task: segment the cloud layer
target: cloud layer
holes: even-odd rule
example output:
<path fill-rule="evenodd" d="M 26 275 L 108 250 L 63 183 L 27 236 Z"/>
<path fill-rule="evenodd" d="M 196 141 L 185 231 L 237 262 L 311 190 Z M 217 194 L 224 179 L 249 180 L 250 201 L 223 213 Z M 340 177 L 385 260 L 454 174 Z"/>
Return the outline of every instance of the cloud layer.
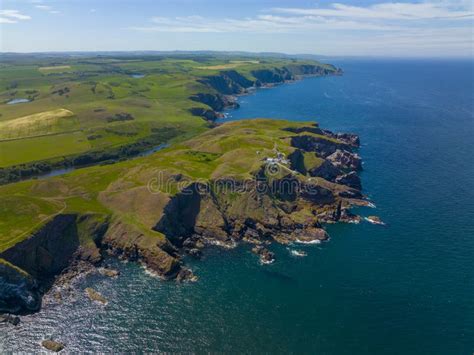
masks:
<path fill-rule="evenodd" d="M 315 37 L 322 45 L 324 41 L 337 41 L 341 46 L 349 46 L 369 51 L 380 51 L 384 48 L 402 51 L 425 48 L 429 51 L 444 48 L 458 52 L 467 53 L 473 51 L 473 10 L 471 1 L 459 0 L 436 0 L 419 3 L 403 3 L 389 2 L 366 6 L 357 6 L 335 3 L 323 8 L 304 8 L 282 7 L 268 9 L 251 17 L 239 18 L 215 18 L 196 16 L 172 17 L 151 17 L 149 25 L 130 27 L 136 31 L 146 32 L 185 33 L 278 34 L 298 34 Z"/>
<path fill-rule="evenodd" d="M 435 28 L 469 21 L 464 27 L 472 27 L 473 11 L 470 2 L 461 1 L 410 3 L 382 3 L 366 7 L 345 5 L 336 2 L 325 8 L 271 8 L 264 14 L 239 19 L 231 18 L 220 19 L 197 16 L 171 17 L 155 17 L 151 18 L 152 25 L 131 27 L 132 29 L 142 31 L 171 32 L 205 32 L 209 33 L 238 32 L 270 33 L 277 32 L 299 32 L 311 30 L 357 30 L 392 31 L 416 28 Z"/>
<path fill-rule="evenodd" d="M 10 24 L 25 20 L 30 20 L 31 18 L 30 16 L 22 14 L 17 10 L 0 10 L 0 23 L 3 24 Z"/>

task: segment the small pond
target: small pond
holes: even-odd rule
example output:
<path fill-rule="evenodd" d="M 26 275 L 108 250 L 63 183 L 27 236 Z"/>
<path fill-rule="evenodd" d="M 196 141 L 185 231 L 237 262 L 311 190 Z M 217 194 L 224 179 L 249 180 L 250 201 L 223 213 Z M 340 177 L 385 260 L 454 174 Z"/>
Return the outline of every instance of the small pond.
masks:
<path fill-rule="evenodd" d="M 31 100 L 23 98 L 19 98 L 17 99 L 13 99 L 7 102 L 7 104 L 11 105 L 12 104 L 16 104 L 30 102 Z"/>

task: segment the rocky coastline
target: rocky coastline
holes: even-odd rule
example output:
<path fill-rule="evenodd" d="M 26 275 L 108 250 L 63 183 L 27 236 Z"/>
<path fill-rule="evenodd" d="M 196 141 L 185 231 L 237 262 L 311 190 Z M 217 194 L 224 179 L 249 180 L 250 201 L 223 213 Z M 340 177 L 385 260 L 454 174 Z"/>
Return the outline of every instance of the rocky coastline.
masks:
<path fill-rule="evenodd" d="M 279 68 L 254 70 L 251 73 L 255 80 L 250 80 L 246 77 L 235 70 L 220 71 L 219 75 L 209 76 L 202 79 L 199 82 L 209 88 L 209 92 L 205 93 L 200 93 L 189 98 L 192 100 L 203 104 L 208 107 L 194 107 L 189 110 L 194 115 L 202 117 L 210 122 L 214 122 L 220 118 L 224 117 L 223 111 L 227 109 L 234 109 L 239 107 L 236 97 L 248 94 L 258 88 L 267 88 L 313 76 L 342 75 L 342 69 L 331 66 L 326 69 L 318 65 L 308 65 L 295 65 Z"/>
<path fill-rule="evenodd" d="M 199 258 L 207 246 L 214 245 L 230 248 L 241 242 L 250 244 L 263 263 L 274 262 L 274 255 L 266 247 L 273 242 L 284 244 L 298 243 L 317 243 L 328 240 L 328 236 L 320 223 L 357 222 L 361 219 L 348 211 L 353 204 L 367 204 L 360 190 L 361 186 L 357 173 L 361 168 L 360 158 L 353 150 L 359 146 L 358 136 L 348 134 L 336 136 L 329 132 L 310 127 L 308 133 L 322 133 L 330 138 L 337 137 L 334 141 L 303 134 L 292 138 L 291 143 L 297 149 L 288 157 L 289 171 L 295 172 L 269 178 L 263 166 L 256 179 L 246 184 L 230 179 L 221 179 L 215 182 L 218 189 L 223 189 L 221 193 L 217 191 L 209 193 L 198 183 L 193 183 L 172 198 L 165 207 L 163 215 L 153 229 L 167 236 L 157 244 L 155 239 L 117 218 L 93 215 L 59 215 L 26 240 L 0 254 L 9 264 L 0 264 L 3 288 L 0 311 L 12 313 L 33 312 L 40 308 L 42 295 L 55 283 L 66 284 L 76 276 L 90 271 L 90 267 L 101 267 L 105 256 L 110 255 L 126 260 L 141 263 L 165 280 L 195 280 L 195 275 L 181 262 L 184 254 Z M 300 161 L 304 154 L 316 151 L 325 159 L 325 167 L 306 171 Z M 224 191 L 229 184 L 236 185 L 240 192 L 239 200 L 230 204 Z M 298 173 L 306 173 L 311 178 L 303 181 L 298 179 Z M 87 237 L 91 242 L 80 243 Z"/>
<path fill-rule="evenodd" d="M 252 173 L 252 180 L 246 181 L 229 175 L 211 179 L 212 189 L 202 182 L 190 180 L 184 189 L 166 198 L 164 208 L 147 232 L 117 215 L 91 214 L 59 214 L 24 241 L 0 253 L 0 313 L 23 314 L 40 310 L 42 297 L 47 292 L 55 292 L 55 285 L 68 286 L 76 277 L 92 272 L 100 272 L 109 278 L 119 275 L 103 266 L 107 256 L 140 263 L 164 280 L 195 281 L 198 277 L 183 263 L 184 255 L 199 258 L 210 245 L 233 248 L 239 243 L 247 243 L 263 264 L 275 262 L 275 256 L 268 247 L 273 243 L 288 245 L 295 243 L 317 244 L 330 239 L 323 227 L 323 223 L 359 223 L 362 218 L 349 212 L 352 206 L 370 206 L 369 202 L 362 193 L 362 185 L 358 174 L 362 168 L 361 158 L 357 153 L 360 143 L 358 135 L 346 133 L 338 134 L 322 129 L 316 124 L 306 124 L 295 127 L 285 127 L 279 131 L 281 141 L 291 153 L 285 155 L 276 148 L 265 156 L 258 157 L 260 168 Z M 195 101 L 205 102 L 213 109 L 222 109 L 236 103 L 227 96 L 203 94 Z M 209 85 L 228 85 L 233 94 L 243 92 L 250 83 L 228 72 L 227 77 L 232 83 L 219 79 Z M 294 79 L 292 72 L 282 72 L 276 77 L 261 72 L 260 86 L 265 79 L 279 83 Z M 171 176 L 176 182 L 185 179 L 182 174 L 176 174 Z M 92 291 L 88 290 L 89 297 L 105 301 Z M 103 200 L 108 204 L 112 200 L 104 194 Z M 223 125 L 211 130 L 219 133 Z M 147 195 L 145 199 L 154 199 L 153 195 Z M 309 75 L 306 69 L 300 75 Z M 59 293 L 57 299 L 63 298 Z"/>

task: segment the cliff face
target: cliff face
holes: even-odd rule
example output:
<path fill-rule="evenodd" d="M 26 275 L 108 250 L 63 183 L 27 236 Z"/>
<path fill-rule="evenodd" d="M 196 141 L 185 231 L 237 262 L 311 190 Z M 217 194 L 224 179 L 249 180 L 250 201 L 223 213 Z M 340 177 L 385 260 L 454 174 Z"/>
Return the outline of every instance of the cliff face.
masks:
<path fill-rule="evenodd" d="M 41 295 L 38 284 L 29 274 L 15 266 L 5 261 L 0 259 L 0 312 L 12 313 L 29 312 L 37 311 L 41 305 Z"/>
<path fill-rule="evenodd" d="M 237 107 L 238 105 L 232 95 L 237 95 L 246 93 L 249 88 L 269 85 L 280 84 L 289 81 L 298 79 L 304 76 L 310 76 L 339 75 L 343 72 L 332 66 L 325 66 L 306 64 L 295 64 L 280 68 L 262 69 L 251 71 L 254 80 L 249 79 L 234 70 L 221 71 L 219 75 L 210 76 L 203 78 L 200 82 L 212 89 L 216 93 L 202 93 L 190 97 L 191 100 L 202 103 L 210 107 L 214 111 L 219 112 L 226 108 Z M 191 111 L 194 115 L 203 117 L 207 120 L 214 121 L 220 116 L 216 113 L 213 114 L 208 110 L 201 108 L 192 108 Z"/>
<path fill-rule="evenodd" d="M 264 163 L 251 181 L 228 177 L 211 180 L 208 184 L 194 183 L 175 195 L 165 207 L 163 215 L 154 229 L 166 235 L 169 240 L 179 248 L 183 247 L 187 251 L 195 250 L 197 245 L 214 244 L 232 245 L 240 240 L 256 244 L 268 241 L 288 243 L 298 240 L 312 241 L 326 239 L 327 235 L 321 227 L 320 221 L 339 221 L 342 207 L 346 210 L 350 204 L 345 197 L 362 198 L 360 180 L 356 172 L 361 168 L 359 164 L 348 164 L 349 161 L 361 162 L 353 150 L 358 148 L 358 138 L 354 135 L 343 135 L 338 139 L 330 132 L 320 130 L 316 125 L 294 130 L 286 130 L 301 134 L 290 138 L 290 145 L 295 148 L 288 158 L 265 158 L 272 163 Z M 311 155 L 314 155 L 314 165 L 311 164 Z"/>
<path fill-rule="evenodd" d="M 174 248 L 166 239 L 153 234 L 152 232 L 146 233 L 115 217 L 101 242 L 102 248 L 119 257 L 132 261 L 141 262 L 164 279 L 168 279 L 176 277 L 182 270 L 182 268 Z"/>
<path fill-rule="evenodd" d="M 0 254 L 0 257 L 24 270 L 34 278 L 45 280 L 50 278 L 62 271 L 69 263 L 72 256 L 79 246 L 79 240 L 75 223 L 76 215 L 58 215 L 51 221 L 29 238 Z"/>
<path fill-rule="evenodd" d="M 231 95 L 243 93 L 248 88 L 254 85 L 254 82 L 252 82 L 236 71 L 232 70 L 233 71 L 221 71 L 219 75 L 205 77 L 200 82 L 212 88 L 217 92 L 221 94 L 227 95 Z"/>
<path fill-rule="evenodd" d="M 129 225 L 116 219 L 109 223 L 108 217 L 85 214 L 80 216 L 72 215 L 58 215 L 27 239 L 0 254 L 0 312 L 17 313 L 26 313 L 40 310 L 42 294 L 48 290 L 57 275 L 77 261 L 82 260 L 97 265 L 101 262 L 105 251 L 128 260 L 142 262 L 163 278 L 174 278 L 183 270 L 175 251 L 174 247 L 163 238 L 143 233 Z"/>

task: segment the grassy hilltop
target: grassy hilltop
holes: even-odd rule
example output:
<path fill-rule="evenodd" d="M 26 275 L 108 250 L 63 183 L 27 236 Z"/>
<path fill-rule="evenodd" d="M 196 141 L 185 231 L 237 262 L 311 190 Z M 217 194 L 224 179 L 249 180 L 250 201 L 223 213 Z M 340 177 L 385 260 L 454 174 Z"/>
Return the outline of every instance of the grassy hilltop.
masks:
<path fill-rule="evenodd" d="M 212 108 L 207 105 L 213 103 L 190 99 L 196 95 L 215 94 L 235 94 L 252 85 L 279 80 L 273 77 L 257 77 L 262 71 L 289 68 L 296 76 L 301 65 L 312 65 L 334 73 L 334 67 L 316 62 L 266 58 L 261 60 L 253 58 L 203 56 L 168 57 L 164 56 L 82 57 L 21 57 L 12 59 L 6 55 L 0 58 L 0 168 L 6 168 L 22 164 L 30 164 L 40 161 L 60 165 L 63 157 L 71 157 L 71 162 L 107 160 L 96 156 L 105 152 L 113 152 L 118 156 L 126 154 L 120 148 L 129 147 L 138 148 L 142 145 L 154 145 L 175 139 L 183 139 L 207 130 L 208 122 L 198 115 L 208 117 Z M 7 104 L 18 99 L 31 100 L 25 103 Z M 230 78 L 222 76 L 222 72 L 229 73 Z"/>

